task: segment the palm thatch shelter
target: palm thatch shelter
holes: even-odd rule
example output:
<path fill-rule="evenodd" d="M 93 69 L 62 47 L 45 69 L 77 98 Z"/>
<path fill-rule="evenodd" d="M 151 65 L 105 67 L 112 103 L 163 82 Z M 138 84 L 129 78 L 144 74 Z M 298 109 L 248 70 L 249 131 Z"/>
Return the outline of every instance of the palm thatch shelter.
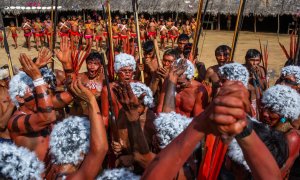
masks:
<path fill-rule="evenodd" d="M 277 16 L 279 22 L 279 17 L 283 15 L 294 15 L 300 12 L 300 0 L 247 0 L 244 13 L 244 16 L 254 16 L 254 28 L 256 32 L 256 17 Z M 199 0 L 138 0 L 140 12 L 146 12 L 151 14 L 160 13 L 171 12 L 191 14 L 195 14 L 198 8 Z M 14 15 L 18 15 L 24 12 L 31 13 L 50 12 L 54 0 L 2 0 L 0 3 L 0 7 L 4 13 L 9 13 Z M 58 11 L 65 11 L 100 10 L 102 10 L 102 4 L 106 0 L 58 0 Z M 207 12 L 215 16 L 218 16 L 218 21 L 220 21 L 220 15 L 237 15 L 240 0 L 209 0 L 208 8 Z M 130 0 L 110 0 L 111 4 L 111 11 L 118 11 L 121 13 L 132 12 L 132 5 Z M 218 30 L 220 27 L 220 22 L 218 22 Z M 208 0 L 204 0 L 205 3 Z"/>

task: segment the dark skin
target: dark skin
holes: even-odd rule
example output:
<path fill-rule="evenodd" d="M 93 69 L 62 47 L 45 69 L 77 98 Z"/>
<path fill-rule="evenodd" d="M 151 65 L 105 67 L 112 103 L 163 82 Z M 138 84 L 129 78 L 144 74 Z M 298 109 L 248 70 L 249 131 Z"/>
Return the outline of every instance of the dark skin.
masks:
<path fill-rule="evenodd" d="M 180 114 L 184 115 L 188 117 L 192 117 L 196 116 L 202 112 L 206 106 L 208 101 L 208 95 L 206 90 L 204 86 L 200 83 L 196 81 L 187 79 L 186 75 L 183 74 L 186 68 L 187 68 L 186 61 L 182 61 L 179 66 L 173 66 L 170 71 L 168 79 L 164 86 L 167 87 L 162 90 L 160 97 L 159 102 L 157 109 L 158 112 L 166 112 L 175 111 Z M 175 96 L 175 92 L 177 93 Z"/>
<path fill-rule="evenodd" d="M 31 150 L 35 152 L 40 160 L 44 162 L 47 153 L 49 140 L 49 136 L 51 125 L 56 119 L 54 108 L 61 108 L 72 101 L 72 96 L 67 92 L 60 93 L 53 96 L 49 94 L 48 89 L 48 84 L 35 87 L 33 92 L 30 88 L 26 88 L 26 92 L 23 97 L 17 96 L 16 98 L 20 105 L 19 109 L 12 115 L 8 122 L 8 129 L 10 133 L 11 138 L 17 145 L 26 147 Z M 20 54 L 20 62 L 22 66 L 24 72 L 34 80 L 42 77 L 37 65 L 33 63 L 31 59 L 26 56 L 26 54 Z M 35 94 L 39 94 L 41 97 L 35 97 Z M 42 59 L 43 62 L 47 61 L 49 59 Z M 29 98 L 29 100 L 25 100 Z"/>
<path fill-rule="evenodd" d="M 102 118 L 100 110 L 95 97 L 93 93 L 83 86 L 80 80 L 76 80 L 71 84 L 70 88 L 73 94 L 77 97 L 84 101 L 88 104 L 90 124 L 90 145 L 89 152 L 86 154 L 84 159 L 79 168 L 72 165 L 52 165 L 51 170 L 47 175 L 47 179 L 52 179 L 56 177 L 60 173 L 67 174 L 67 179 L 75 180 L 84 179 L 91 180 L 95 179 L 101 169 L 102 164 L 108 150 L 108 143 L 107 141 L 105 127 L 101 118 Z M 54 171 L 58 169 L 58 171 Z"/>
<path fill-rule="evenodd" d="M 246 117 L 246 113 L 250 107 L 249 96 L 247 89 L 240 83 L 236 82 L 226 82 L 221 89 L 220 93 L 203 113 L 194 118 L 190 125 L 164 149 L 162 150 L 150 164 L 144 173 L 142 179 L 170 179 L 175 178 L 177 173 L 187 159 L 192 153 L 199 141 L 207 134 L 213 134 L 217 136 L 222 135 L 229 136 L 233 136 L 240 133 L 247 124 Z M 273 157 L 266 147 L 253 131 L 248 137 L 238 140 L 238 142 L 242 149 L 246 160 L 253 174 L 254 179 L 280 179 L 280 171 Z M 252 151 L 257 148 L 261 151 Z"/>

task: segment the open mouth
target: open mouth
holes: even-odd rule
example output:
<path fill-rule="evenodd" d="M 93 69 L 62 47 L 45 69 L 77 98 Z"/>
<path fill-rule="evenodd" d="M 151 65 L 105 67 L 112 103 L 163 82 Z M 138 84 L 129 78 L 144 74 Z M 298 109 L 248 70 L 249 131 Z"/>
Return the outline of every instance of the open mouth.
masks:
<path fill-rule="evenodd" d="M 89 73 L 90 78 L 91 77 L 95 77 L 97 75 L 97 71 L 93 70 L 90 70 Z"/>

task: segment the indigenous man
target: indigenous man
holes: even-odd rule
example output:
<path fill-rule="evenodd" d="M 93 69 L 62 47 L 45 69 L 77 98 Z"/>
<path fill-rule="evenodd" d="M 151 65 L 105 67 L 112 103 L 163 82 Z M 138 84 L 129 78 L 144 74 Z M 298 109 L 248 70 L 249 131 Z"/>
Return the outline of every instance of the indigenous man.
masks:
<path fill-rule="evenodd" d="M 259 51 L 255 49 L 249 49 L 246 54 L 245 59 L 246 62 L 245 65 L 248 70 L 250 74 L 249 83 L 249 87 L 248 87 L 251 93 L 250 96 L 253 108 L 255 110 L 256 114 L 260 112 L 258 112 L 259 107 L 258 107 L 262 93 L 267 87 L 267 74 L 266 70 L 264 67 L 260 66 L 261 60 L 261 55 Z"/>
<path fill-rule="evenodd" d="M 8 66 L 7 66 L 0 68 L 0 118 L 0 142 L 11 142 L 9 134 L 7 127 L 7 123 L 13 112 L 15 106 L 14 105 L 11 100 L 10 100 L 8 91 L 9 81 L 10 80 Z"/>
<path fill-rule="evenodd" d="M 93 43 L 94 29 L 95 29 L 94 22 L 93 24 L 92 20 L 90 16 L 87 17 L 87 22 L 85 24 L 85 28 L 84 37 L 86 41 L 86 46 L 88 47 L 92 47 Z"/>
<path fill-rule="evenodd" d="M 23 21 L 22 25 L 22 29 L 24 33 L 24 38 L 25 36 L 26 43 L 28 50 L 31 50 L 31 41 L 30 41 L 32 34 L 32 27 L 30 21 L 28 19 L 24 18 Z"/>
<path fill-rule="evenodd" d="M 129 25 L 130 33 L 129 31 L 130 39 L 130 52 L 133 56 L 134 49 L 134 46 L 136 38 L 137 38 L 136 27 L 134 20 L 134 19 L 133 15 L 129 20 Z"/>
<path fill-rule="evenodd" d="M 119 45 L 119 28 L 116 20 L 115 19 L 112 23 L 112 33 L 113 43 L 115 47 Z"/>
<path fill-rule="evenodd" d="M 166 45 L 167 38 L 168 32 L 168 28 L 167 30 L 165 21 L 162 20 L 161 22 L 163 23 L 160 25 L 160 31 L 159 29 L 160 34 L 161 48 L 163 50 L 165 49 Z"/>
<path fill-rule="evenodd" d="M 186 34 L 180 34 L 177 41 L 178 47 L 176 48 L 175 49 L 180 56 L 181 57 L 176 57 L 179 58 L 184 58 L 183 52 L 184 48 L 184 47 L 188 42 L 189 44 L 189 36 Z"/>
<path fill-rule="evenodd" d="M 174 48 L 174 45 L 178 37 L 179 31 L 177 27 L 176 28 L 177 24 L 175 23 L 171 28 L 169 32 L 170 32 L 169 36 L 171 40 L 172 44 L 172 48 Z"/>
<path fill-rule="evenodd" d="M 44 22 L 45 28 L 45 33 L 47 41 L 49 47 L 51 47 L 51 42 L 52 44 L 51 39 L 51 38 L 53 35 L 53 24 L 51 20 L 50 16 L 46 16 L 46 21 Z"/>
<path fill-rule="evenodd" d="M 103 67 L 101 63 L 102 59 L 101 55 L 97 52 L 91 52 L 87 58 L 86 59 L 87 72 L 81 73 L 78 76 L 78 77 L 84 86 L 90 90 L 94 95 L 100 106 L 101 103 L 100 98 L 103 86 L 104 86 L 104 80 Z M 85 101 L 80 101 L 81 110 L 75 110 L 74 114 L 78 115 L 85 114 L 83 115 L 88 115 L 88 111 L 87 104 Z M 75 103 L 78 103 L 75 100 L 74 105 L 75 107 Z"/>
<path fill-rule="evenodd" d="M 110 84 L 110 88 L 112 88 L 122 82 L 124 83 L 125 82 L 129 83 L 134 81 L 133 79 L 134 73 L 136 69 L 136 62 L 133 56 L 123 53 L 121 53 L 115 56 L 114 69 L 114 70 L 117 75 L 118 79 L 119 80 L 111 83 Z M 102 90 L 101 99 L 101 110 L 103 117 L 104 122 L 106 126 L 108 125 L 109 107 L 107 86 L 104 86 Z M 115 112 L 112 112 L 115 114 L 116 120 L 118 117 L 119 111 L 122 107 L 114 93 L 112 93 L 112 99 L 113 107 Z"/>
<path fill-rule="evenodd" d="M 185 24 L 183 26 L 183 33 L 188 35 L 190 38 L 192 35 L 192 28 L 190 24 L 190 22 L 188 19 Z"/>
<path fill-rule="evenodd" d="M 61 21 L 58 26 L 59 26 L 59 35 L 61 38 L 64 37 L 69 37 L 70 25 L 66 20 L 65 17 L 61 17 Z"/>
<path fill-rule="evenodd" d="M 209 96 L 215 97 L 214 96 L 216 93 L 219 86 L 219 84 L 220 78 L 218 74 L 219 68 L 220 67 L 227 63 L 229 61 L 231 49 L 229 46 L 225 45 L 220 45 L 222 46 L 217 47 L 215 51 L 215 56 L 218 64 L 210 67 L 208 68 L 206 73 L 205 78 L 206 83 L 211 84 L 212 92 L 213 93 Z"/>
<path fill-rule="evenodd" d="M 20 54 L 20 61 L 24 72 L 21 72 L 13 77 L 10 83 L 9 88 L 10 97 L 18 109 L 8 121 L 8 128 L 11 137 L 15 144 L 25 147 L 35 152 L 40 160 L 45 162 L 48 149 L 49 137 L 51 125 L 56 119 L 54 108 L 61 108 L 72 101 L 72 96 L 68 92 L 64 92 L 51 97 L 48 90 L 48 86 L 45 82 L 38 67 L 24 54 Z M 38 61 L 47 62 L 49 58 L 39 56 Z"/>
<path fill-rule="evenodd" d="M 10 25 L 8 28 L 8 34 L 7 35 L 8 37 L 11 32 L 12 36 L 12 37 L 15 44 L 15 50 L 18 46 L 17 40 L 18 36 L 17 31 L 17 27 L 16 27 L 14 22 L 12 21 L 11 20 Z"/>
<path fill-rule="evenodd" d="M 151 40 L 152 40 L 156 39 L 157 31 L 156 33 L 157 27 L 157 23 L 156 23 L 154 18 L 151 18 L 150 22 L 149 22 L 147 30 L 148 34 L 148 38 Z"/>
<path fill-rule="evenodd" d="M 69 20 L 71 28 L 70 29 L 70 33 L 71 43 L 72 47 L 76 47 L 78 45 L 80 37 L 81 36 L 79 32 L 79 24 L 77 19 L 75 15 L 74 16 L 73 14 L 72 19 L 70 22 Z"/>
<path fill-rule="evenodd" d="M 38 51 L 41 49 L 39 48 L 43 46 L 44 38 L 44 26 L 45 26 L 41 21 L 39 17 L 37 19 L 36 17 L 36 21 L 33 25 L 34 30 L 35 34 L 35 39 L 37 52 Z"/>
<path fill-rule="evenodd" d="M 96 49 L 97 51 L 101 50 L 102 44 L 102 42 L 104 38 L 104 34 L 105 28 L 104 28 L 101 16 L 99 16 L 98 20 L 95 25 L 95 33 Z"/>
<path fill-rule="evenodd" d="M 190 61 L 186 60 L 178 59 L 173 65 L 169 73 L 169 78 L 164 85 L 166 88 L 163 89 L 160 96 L 159 103 L 157 108 L 158 112 L 167 112 L 174 111 L 180 114 L 184 115 L 188 117 L 194 117 L 200 114 L 204 110 L 207 105 L 208 101 L 208 95 L 206 90 L 204 86 L 200 83 L 194 80 L 193 81 L 194 73 L 194 65 Z M 180 64 L 184 64 L 185 69 L 183 74 L 179 77 L 170 75 L 171 74 L 176 72 L 177 68 Z"/>
<path fill-rule="evenodd" d="M 123 52 L 128 53 L 129 53 L 129 41 L 127 24 L 125 18 L 123 21 L 122 19 L 122 24 L 120 26 L 120 39 L 122 43 L 123 51 Z"/>
<path fill-rule="evenodd" d="M 140 36 L 141 42 L 142 44 L 146 42 L 147 33 L 145 27 L 145 26 L 140 25 Z"/>

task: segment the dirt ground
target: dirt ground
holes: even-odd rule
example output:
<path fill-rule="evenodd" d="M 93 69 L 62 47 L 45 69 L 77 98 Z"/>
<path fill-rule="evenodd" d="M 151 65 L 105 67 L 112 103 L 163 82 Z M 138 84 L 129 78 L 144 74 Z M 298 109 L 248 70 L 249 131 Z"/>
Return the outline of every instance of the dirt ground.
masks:
<path fill-rule="evenodd" d="M 278 43 L 278 38 L 277 34 L 271 33 L 261 33 L 245 32 L 241 32 L 238 39 L 237 48 L 235 54 L 235 61 L 238 62 L 243 63 L 245 54 L 248 49 L 253 48 L 259 49 L 259 38 L 264 45 L 268 43 L 269 55 L 269 69 L 271 84 L 273 84 L 275 78 L 277 78 L 284 63 L 285 63 L 286 59 Z M 201 61 L 205 63 L 206 67 L 216 64 L 214 53 L 215 48 L 219 45 L 224 44 L 231 46 L 233 34 L 233 31 L 204 31 L 203 36 L 200 37 L 200 47 L 199 53 Z M 37 56 L 38 52 L 34 48 L 30 51 L 23 47 L 22 46 L 25 41 L 22 32 L 19 36 L 18 41 L 19 46 L 16 50 L 12 44 L 12 37 L 8 37 L 10 50 L 12 58 L 13 64 L 19 67 L 20 65 L 18 59 L 19 53 L 26 53 L 32 58 Z M 281 34 L 279 37 L 280 41 L 287 49 L 289 52 L 289 35 Z M 7 57 L 4 49 L 0 49 L 0 66 L 7 63 Z M 61 69 L 56 63 L 55 65 L 56 68 Z M 202 52 L 201 49 L 202 45 L 203 47 Z M 84 70 L 85 66 L 81 69 Z"/>

